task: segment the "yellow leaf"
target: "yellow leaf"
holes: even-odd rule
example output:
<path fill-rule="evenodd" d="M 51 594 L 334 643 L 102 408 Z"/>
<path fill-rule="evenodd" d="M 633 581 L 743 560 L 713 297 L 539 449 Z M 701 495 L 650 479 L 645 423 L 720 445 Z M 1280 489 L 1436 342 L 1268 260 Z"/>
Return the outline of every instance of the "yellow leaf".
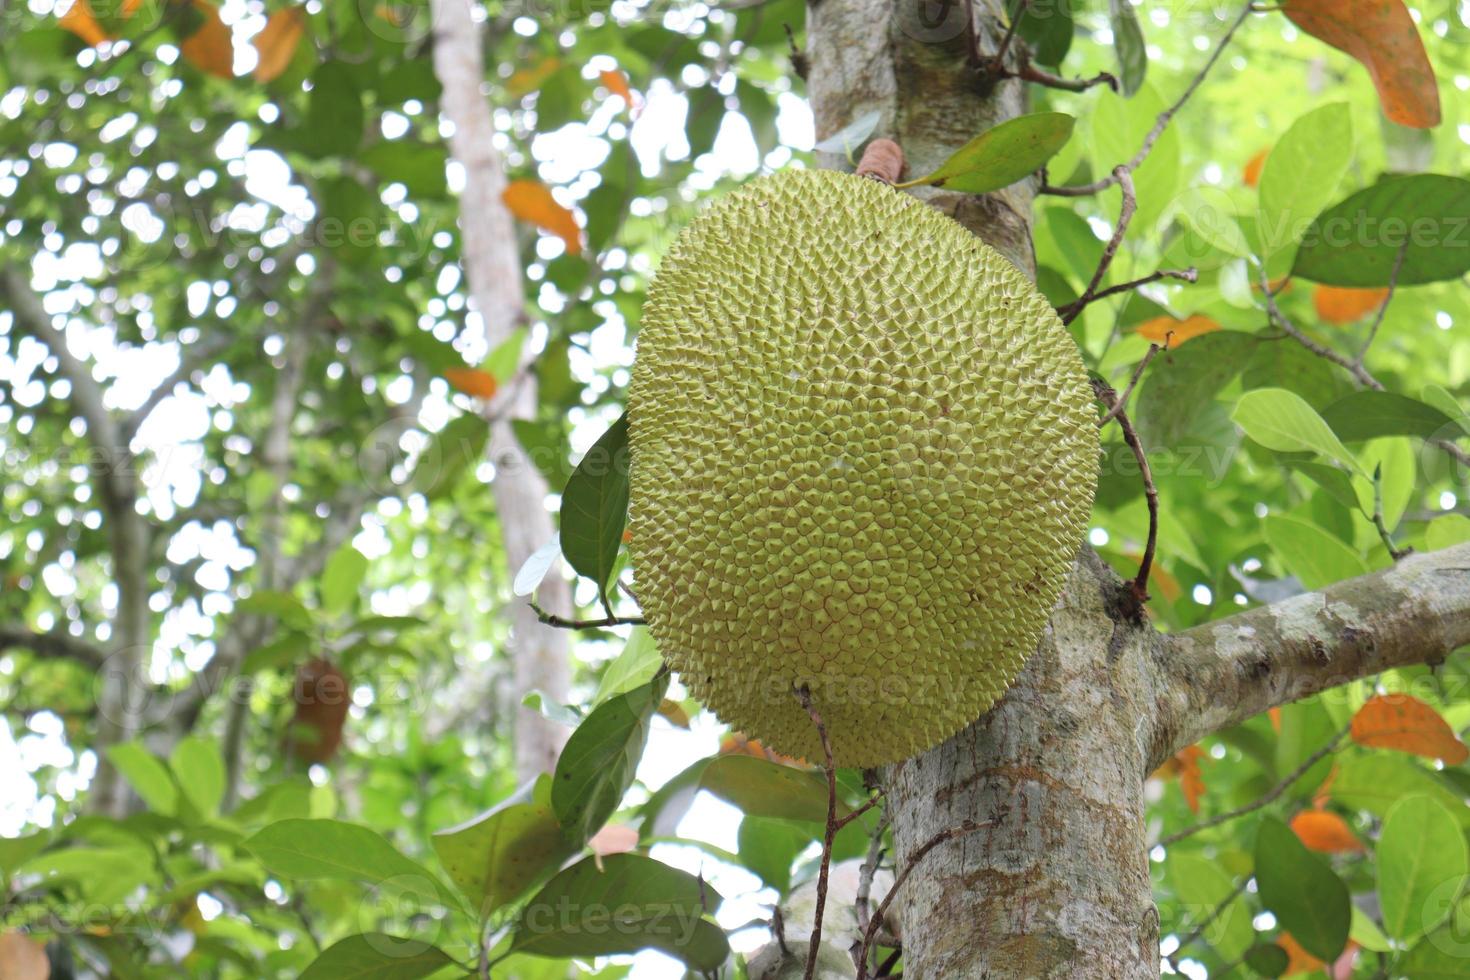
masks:
<path fill-rule="evenodd" d="M 1307 848 L 1324 853 L 1340 853 L 1360 851 L 1365 848 L 1343 819 L 1336 814 L 1325 810 L 1304 810 L 1293 817 L 1290 824 L 1291 828 Z"/>
<path fill-rule="evenodd" d="M 1304 973 L 1311 973 L 1322 969 L 1327 965 L 1305 951 L 1300 945 L 1289 933 L 1283 932 L 1277 940 L 1277 945 L 1287 952 L 1290 961 L 1282 976 L 1289 976 Z"/>
<path fill-rule="evenodd" d="M 539 182 L 531 180 L 518 180 L 510 183 L 502 194 L 503 200 L 515 218 L 531 223 L 560 238 L 565 242 L 569 254 L 576 255 L 582 251 L 580 229 L 572 212 L 555 200 L 550 189 Z"/>
<path fill-rule="evenodd" d="M 202 18 L 201 26 L 179 46 L 184 58 L 201 71 L 226 79 L 233 78 L 233 47 L 230 29 L 220 19 L 218 8 L 206 0 L 194 0 L 193 5 Z"/>
<path fill-rule="evenodd" d="M 96 19 L 87 0 L 75 0 L 59 20 L 60 26 L 76 35 L 89 45 L 95 47 L 112 38 Z"/>
<path fill-rule="evenodd" d="M 480 369 L 465 367 L 454 367 L 444 370 L 443 375 L 453 388 L 462 393 L 481 399 L 490 399 L 495 393 L 499 385 L 493 375 Z"/>
<path fill-rule="evenodd" d="M 1243 181 L 1246 186 L 1254 187 L 1258 185 L 1269 150 L 1260 151 L 1249 160 L 1243 170 Z"/>
<path fill-rule="evenodd" d="M 599 76 L 602 83 L 612 94 L 619 96 L 631 111 L 633 104 L 633 95 L 627 77 L 621 70 L 614 69 L 601 71 Z"/>
<path fill-rule="evenodd" d="M 291 64 L 305 30 L 305 15 L 300 7 L 280 9 L 270 16 L 265 27 L 252 41 L 258 56 L 258 61 L 253 77 L 259 82 L 268 83 L 283 74 Z"/>
<path fill-rule="evenodd" d="M 1165 316 L 1152 319 L 1138 326 L 1136 332 L 1153 343 L 1166 344 L 1172 349 L 1195 337 L 1222 329 L 1218 323 L 1207 317 L 1200 315 L 1195 315 L 1183 320 Z"/>
<path fill-rule="evenodd" d="M 1351 734 L 1354 741 L 1363 746 L 1390 749 L 1441 760 L 1448 765 L 1457 765 L 1470 759 L 1470 748 L 1463 743 L 1435 709 L 1414 697 L 1403 694 L 1374 695 L 1359 709 L 1351 722 Z"/>
<path fill-rule="evenodd" d="M 505 86 L 508 94 L 515 98 L 519 98 L 539 89 L 562 65 L 561 59 L 553 56 L 545 59 L 535 65 L 518 70 L 507 79 Z"/>
<path fill-rule="evenodd" d="M 1282 8 L 1287 17 L 1305 32 L 1350 55 L 1366 67 L 1376 87 L 1384 113 L 1396 123 L 1415 128 L 1430 128 L 1440 123 L 1441 111 L 1437 81 L 1412 16 L 1401 0 L 1287 0 Z"/>
<path fill-rule="evenodd" d="M 1325 322 L 1341 325 L 1354 322 L 1375 311 L 1387 300 L 1390 291 L 1386 288 L 1353 288 L 1319 285 L 1314 288 L 1313 300 L 1318 316 Z"/>

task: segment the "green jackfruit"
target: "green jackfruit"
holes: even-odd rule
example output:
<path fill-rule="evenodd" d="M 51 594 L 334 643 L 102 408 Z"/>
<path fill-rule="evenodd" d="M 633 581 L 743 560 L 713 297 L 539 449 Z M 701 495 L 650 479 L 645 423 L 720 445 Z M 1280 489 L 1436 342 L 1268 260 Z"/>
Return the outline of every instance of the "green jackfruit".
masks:
<path fill-rule="evenodd" d="M 947 216 L 874 180 L 828 171 L 789 170 L 753 181 L 699 213 L 671 247 L 648 291 L 630 389 L 631 547 L 640 604 L 662 654 L 694 694 L 726 722 L 781 752 L 820 762 L 822 753 L 813 723 L 792 692 L 804 684 L 826 726 L 839 765 L 873 766 L 913 755 L 956 733 L 998 701 L 1035 647 L 1085 534 L 1096 482 L 1099 447 L 1092 393 L 1076 346 L 1046 300 L 1014 266 Z"/>

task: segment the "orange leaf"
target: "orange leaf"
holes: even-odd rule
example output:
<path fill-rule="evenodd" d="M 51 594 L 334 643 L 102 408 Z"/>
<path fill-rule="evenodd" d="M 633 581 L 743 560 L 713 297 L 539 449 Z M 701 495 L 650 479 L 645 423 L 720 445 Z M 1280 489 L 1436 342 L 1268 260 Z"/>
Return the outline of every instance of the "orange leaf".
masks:
<path fill-rule="evenodd" d="M 185 59 L 203 72 L 227 79 L 233 78 L 233 45 L 230 29 L 220 20 L 218 8 L 206 0 L 194 0 L 193 6 L 202 17 L 202 25 L 179 46 Z"/>
<path fill-rule="evenodd" d="M 1271 724 L 1275 732 L 1279 733 L 1281 729 L 1281 709 L 1278 707 L 1273 707 L 1268 710 L 1268 716 Z"/>
<path fill-rule="evenodd" d="M 1170 348 L 1174 348 L 1195 337 L 1221 329 L 1220 325 L 1210 318 L 1200 315 L 1195 315 L 1182 320 L 1167 316 L 1155 318 L 1145 322 L 1136 328 L 1137 334 L 1154 343 L 1163 344 L 1167 341 Z"/>
<path fill-rule="evenodd" d="M 1283 975 L 1287 976 L 1303 973 L 1310 973 L 1324 969 L 1326 964 L 1305 951 L 1300 945 L 1289 933 L 1284 932 L 1277 938 L 1277 945 L 1287 952 L 1290 961 Z"/>
<path fill-rule="evenodd" d="M 581 253 L 580 229 L 572 212 L 555 200 L 550 189 L 542 183 L 531 180 L 518 180 L 510 183 L 502 194 L 503 201 L 514 216 L 524 221 L 531 223 L 560 238 L 565 242 L 569 254 L 574 255 Z"/>
<path fill-rule="evenodd" d="M 545 59 L 535 65 L 518 70 L 507 79 L 505 86 L 508 94 L 516 99 L 539 89 L 562 65 L 561 59 L 553 56 Z"/>
<path fill-rule="evenodd" d="M 1201 761 L 1204 757 L 1203 750 L 1197 745 L 1191 745 L 1179 751 L 1156 770 L 1152 775 L 1156 778 L 1165 779 L 1177 777 L 1180 781 L 1180 788 L 1191 811 L 1195 813 L 1199 813 L 1199 802 L 1205 791 L 1205 784 L 1202 776 Z"/>
<path fill-rule="evenodd" d="M 1247 163 L 1243 170 L 1243 181 L 1246 186 L 1253 187 L 1258 186 L 1265 162 L 1270 149 L 1264 149 L 1255 154 Z"/>
<path fill-rule="evenodd" d="M 46 980 L 52 974 L 49 958 L 43 945 L 17 930 L 0 934 L 0 976 L 9 980 Z"/>
<path fill-rule="evenodd" d="M 73 33 L 89 45 L 95 47 L 112 38 L 96 19 L 87 0 L 74 0 L 67 12 L 61 16 L 59 23 L 61 27 Z"/>
<path fill-rule="evenodd" d="M 1390 290 L 1386 288 L 1353 288 L 1319 285 L 1314 288 L 1313 300 L 1318 316 L 1325 322 L 1342 325 L 1354 322 L 1379 309 L 1389 296 Z"/>
<path fill-rule="evenodd" d="M 444 370 L 443 376 L 455 390 L 476 398 L 487 399 L 493 397 L 499 387 L 495 377 L 480 369 L 465 367 L 452 367 Z"/>
<path fill-rule="evenodd" d="M 1352 739 L 1363 746 L 1391 749 L 1442 760 L 1448 765 L 1457 765 L 1470 759 L 1470 749 L 1457 736 L 1435 709 L 1411 696 L 1402 694 L 1374 695 L 1355 715 L 1351 724 Z"/>
<path fill-rule="evenodd" d="M 620 97 L 630 110 L 633 106 L 633 95 L 627 77 L 621 70 L 614 69 L 601 71 L 599 76 L 602 83 L 611 93 Z"/>
<path fill-rule="evenodd" d="M 637 829 L 626 825 L 606 825 L 588 840 L 588 847 L 599 857 L 632 851 L 639 844 L 639 833 Z"/>
<path fill-rule="evenodd" d="M 279 10 L 270 16 L 264 29 L 252 40 L 258 55 L 258 62 L 254 72 L 254 78 L 263 84 L 272 81 L 285 72 L 292 62 L 305 30 L 305 18 L 301 7 L 292 7 Z"/>
<path fill-rule="evenodd" d="M 1441 120 L 1440 100 L 1436 78 L 1412 17 L 1402 0 L 1287 0 L 1282 9 L 1289 19 L 1304 31 L 1351 56 L 1365 65 L 1376 87 L 1385 114 L 1396 123 L 1417 128 L 1431 128 Z"/>
<path fill-rule="evenodd" d="M 1360 851 L 1365 848 L 1343 819 L 1334 813 L 1324 810 L 1305 810 L 1294 816 L 1289 825 L 1308 849 L 1325 853 L 1340 853 Z"/>

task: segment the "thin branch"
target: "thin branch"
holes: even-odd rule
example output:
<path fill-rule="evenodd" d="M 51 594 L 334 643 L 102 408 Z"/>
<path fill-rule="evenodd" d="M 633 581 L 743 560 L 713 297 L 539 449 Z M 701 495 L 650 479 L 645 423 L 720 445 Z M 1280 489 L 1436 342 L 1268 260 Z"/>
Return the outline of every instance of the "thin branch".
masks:
<path fill-rule="evenodd" d="M 1106 85 L 1115 92 L 1119 91 L 1119 81 L 1112 73 L 1102 72 L 1089 78 L 1066 78 L 1036 67 L 1028 61 L 1010 76 L 1048 88 L 1074 92 L 1082 92 L 1100 85 Z"/>
<path fill-rule="evenodd" d="M 1099 290 L 1091 297 L 1088 303 L 1099 301 L 1117 294 L 1135 290 L 1143 286 L 1166 279 L 1173 279 L 1191 283 L 1198 282 L 1198 271 L 1195 267 L 1182 270 L 1159 270 L 1141 278 Z M 1063 315 L 1085 305 L 1080 299 L 1057 309 L 1059 314 Z"/>
<path fill-rule="evenodd" d="M 1359 367 L 1363 364 L 1369 350 L 1372 346 L 1383 323 L 1388 309 L 1394 297 L 1409 241 L 1407 236 L 1398 249 L 1387 288 L 1388 292 L 1378 309 L 1375 319 L 1363 344 L 1356 357 L 1355 362 Z"/>
<path fill-rule="evenodd" d="M 826 777 L 828 793 L 827 810 L 815 900 L 814 920 L 809 940 L 809 949 L 804 971 L 804 980 L 814 980 L 819 955 L 833 846 L 838 827 L 836 813 L 838 798 L 834 757 L 824 722 L 813 704 L 809 688 L 804 685 L 793 692 L 815 726 L 824 753 L 824 772 Z"/>
<path fill-rule="evenodd" d="M 1108 409 L 1110 416 L 1115 417 L 1123 433 L 1125 442 L 1133 453 L 1138 464 L 1144 485 L 1149 518 L 1149 527 L 1145 549 L 1138 572 L 1131 586 L 1131 594 L 1136 605 L 1132 611 L 1135 617 L 1142 616 L 1142 605 L 1149 599 L 1148 584 L 1157 544 L 1159 517 L 1159 496 L 1145 451 L 1130 418 L 1122 407 L 1115 390 L 1103 380 L 1094 379 L 1092 383 L 1095 393 Z"/>
<path fill-rule="evenodd" d="M 1300 765 L 1263 795 L 1252 802 L 1179 831 L 1160 840 L 1157 846 L 1167 847 L 1191 836 L 1261 809 L 1277 800 L 1299 779 L 1317 763 L 1334 751 L 1349 733 L 1350 725 L 1338 731 L 1335 735 L 1304 760 Z"/>
<path fill-rule="evenodd" d="M 0 626 L 0 651 L 15 648 L 22 648 L 43 659 L 65 659 L 74 661 L 96 671 L 104 666 L 106 658 L 102 651 L 91 644 L 58 630 L 43 632 L 16 626 Z"/>
<path fill-rule="evenodd" d="M 540 623 L 556 628 L 572 630 L 582 630 L 599 629 L 627 625 L 645 625 L 645 620 L 640 617 L 619 617 L 610 615 L 600 619 L 579 620 L 566 618 L 546 612 L 534 600 L 530 604 Z"/>
<path fill-rule="evenodd" d="M 872 886 L 883 852 L 883 836 L 889 822 L 889 815 L 885 812 L 873 830 L 865 858 L 860 868 L 859 881 L 855 902 L 855 910 L 859 935 L 866 934 L 871 919 L 869 906 Z M 858 959 L 863 953 L 856 937 L 851 952 L 857 965 Z"/>
<path fill-rule="evenodd" d="M 1083 309 L 1096 298 L 1099 285 L 1106 274 L 1118 251 L 1137 208 L 1137 200 L 1131 174 L 1126 166 L 1118 166 L 1113 173 L 1122 191 L 1119 218 L 1112 235 L 1105 247 L 1091 280 L 1081 296 L 1074 303 L 1069 305 L 1061 317 L 1064 324 L 1072 323 Z"/>
<path fill-rule="evenodd" d="M 1011 15 L 1009 23 L 995 54 L 990 58 L 987 71 L 994 78 L 1004 77 L 1005 71 L 1005 59 L 1011 45 L 1015 38 L 1020 25 L 1027 14 L 1032 0 L 1020 0 L 1015 11 Z"/>
<path fill-rule="evenodd" d="M 1252 875 L 1245 875 L 1226 897 L 1219 902 L 1195 927 L 1191 932 L 1182 939 L 1174 952 L 1167 958 L 1174 971 L 1179 973 L 1179 958 L 1182 951 L 1201 937 L 1204 933 L 1220 916 L 1228 906 L 1244 893 L 1252 879 Z"/>
<path fill-rule="evenodd" d="M 1121 167 L 1124 171 L 1131 174 L 1141 166 L 1174 117 L 1194 94 L 1217 62 L 1243 23 L 1253 11 L 1251 4 L 1246 4 L 1216 46 L 1207 60 L 1178 99 L 1156 117 L 1156 121 L 1133 158 Z M 1118 170 L 1116 169 L 1107 177 L 1088 185 L 1054 187 L 1043 185 L 1038 192 L 1045 194 L 1074 197 L 1095 194 L 1119 183 Z"/>
<path fill-rule="evenodd" d="M 855 820 L 859 818 L 884 800 L 884 792 L 880 789 L 874 795 L 861 805 L 850 812 L 845 816 L 838 820 L 837 827 L 839 831 Z"/>
<path fill-rule="evenodd" d="M 864 931 L 858 966 L 857 980 L 866 980 L 869 953 L 879 927 L 884 921 L 890 905 L 910 875 L 929 853 L 942 844 L 992 825 L 994 820 L 976 822 L 967 820 L 957 827 L 952 827 L 938 833 L 918 847 L 895 878 L 893 884 L 880 902 L 872 918 Z"/>
<path fill-rule="evenodd" d="M 1380 463 L 1374 470 L 1372 482 L 1374 494 L 1374 507 L 1372 517 L 1372 522 L 1392 560 L 1396 562 L 1412 553 L 1412 549 L 1399 549 L 1394 542 L 1390 531 L 1386 525 L 1383 508 L 1382 479 L 1382 464 Z"/>
<path fill-rule="evenodd" d="M 1116 397 L 1114 404 L 1096 423 L 1098 428 L 1104 427 L 1124 411 L 1126 404 L 1139 383 L 1149 364 L 1160 351 L 1167 349 L 1169 341 L 1172 337 L 1172 330 L 1166 337 L 1166 343 L 1162 346 L 1151 343 L 1149 349 L 1136 368 L 1126 389 Z"/>

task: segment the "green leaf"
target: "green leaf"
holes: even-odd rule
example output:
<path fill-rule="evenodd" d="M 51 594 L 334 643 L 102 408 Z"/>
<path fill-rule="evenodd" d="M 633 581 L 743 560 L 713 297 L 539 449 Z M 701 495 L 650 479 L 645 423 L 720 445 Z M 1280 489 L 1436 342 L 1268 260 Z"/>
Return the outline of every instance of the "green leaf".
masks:
<path fill-rule="evenodd" d="M 784 894 L 790 889 L 792 876 L 792 866 L 798 856 L 813 843 L 815 827 L 808 823 L 797 823 L 746 814 L 742 817 L 737 838 L 741 863 L 760 878 L 768 886 Z"/>
<path fill-rule="evenodd" d="M 284 624 L 303 631 L 311 630 L 314 626 L 312 615 L 300 601 L 288 593 L 262 589 L 235 603 L 235 612 L 274 618 Z"/>
<path fill-rule="evenodd" d="M 487 420 L 477 414 L 464 414 L 453 419 L 436 434 L 415 463 L 412 479 L 412 487 L 431 501 L 444 497 L 456 487 L 466 470 L 471 468 L 483 458 L 490 433 Z"/>
<path fill-rule="evenodd" d="M 1230 877 L 1216 862 L 1192 852 L 1171 853 L 1167 860 L 1168 877 L 1183 909 L 1187 912 L 1187 922 L 1198 923 L 1210 916 L 1215 916 L 1201 937 L 1224 959 L 1232 961 L 1242 956 L 1255 940 L 1250 910 L 1243 896 L 1230 897 L 1236 888 Z"/>
<path fill-rule="evenodd" d="M 358 155 L 359 161 L 376 172 L 385 181 L 402 183 L 413 197 L 421 199 L 439 199 L 447 197 L 446 156 L 442 146 L 398 140 L 376 143 Z"/>
<path fill-rule="evenodd" d="M 1446 389 L 1438 385 L 1428 385 L 1423 389 L 1422 401 L 1444 413 L 1448 417 L 1457 421 L 1463 434 L 1470 435 L 1470 415 Z"/>
<path fill-rule="evenodd" d="M 522 351 L 528 334 L 524 328 L 518 328 L 489 353 L 481 365 L 481 369 L 492 375 L 499 385 L 503 386 L 510 382 L 520 367 Z"/>
<path fill-rule="evenodd" d="M 1379 493 L 1381 497 L 1384 522 L 1390 532 L 1396 529 L 1413 498 L 1413 493 L 1417 480 L 1417 464 L 1413 446 L 1408 438 L 1377 438 L 1365 445 L 1359 455 L 1364 472 L 1379 473 Z M 1375 492 L 1373 480 L 1366 476 L 1356 476 L 1351 479 L 1363 513 L 1370 518 L 1374 510 Z"/>
<path fill-rule="evenodd" d="M 1456 279 L 1470 271 L 1470 179 L 1433 174 L 1388 177 L 1322 212 L 1305 234 L 1291 274 L 1295 276 L 1337 286 L 1372 288 L 1389 286 L 1401 247 L 1404 256 L 1397 283 L 1404 286 Z"/>
<path fill-rule="evenodd" d="M 1299 579 L 1308 590 L 1316 590 L 1332 583 L 1365 574 L 1370 570 L 1364 559 L 1335 536 L 1317 526 L 1295 518 L 1270 514 L 1262 521 L 1266 540 L 1288 571 Z"/>
<path fill-rule="evenodd" d="M 1312 698 L 1281 706 L 1280 731 L 1276 744 L 1275 771 L 1282 774 L 1293 772 L 1303 764 L 1305 760 L 1333 738 L 1340 727 L 1335 721 L 1320 698 Z M 1293 796 L 1302 797 L 1309 796 L 1319 787 L 1331 771 L 1335 759 L 1329 754 L 1310 767 L 1288 790 Z"/>
<path fill-rule="evenodd" d="M 612 697 L 626 693 L 649 683 L 657 673 L 663 662 L 651 633 L 644 626 L 637 626 L 631 631 L 622 651 L 604 670 L 592 703 L 597 705 Z"/>
<path fill-rule="evenodd" d="M 1364 949 L 1371 952 L 1392 952 L 1392 945 L 1375 921 L 1366 914 L 1355 904 L 1352 910 L 1352 922 L 1349 936 Z"/>
<path fill-rule="evenodd" d="M 1075 30 L 1071 3 L 1031 3 L 1027 8 L 1017 28 L 1017 33 L 1027 44 L 1031 51 L 1032 59 L 1037 63 L 1054 67 L 1060 65 L 1070 50 Z M 1014 19 L 1021 0 L 1007 0 L 1007 16 Z"/>
<path fill-rule="evenodd" d="M 557 874 L 526 905 L 516 925 L 510 951 L 550 957 L 591 957 L 655 949 L 677 958 L 696 971 L 714 971 L 722 965 L 730 952 L 723 931 L 702 917 L 715 910 L 723 899 L 705 880 L 638 854 L 613 854 L 600 860 L 588 858 Z"/>
<path fill-rule="evenodd" d="M 268 825 L 244 841 L 244 845 L 272 873 L 290 879 L 303 880 L 326 879 L 352 880 L 416 896 L 436 903 L 454 904 L 452 893 L 424 867 L 401 853 L 380 834 L 366 827 L 332 819 L 287 819 Z"/>
<path fill-rule="evenodd" d="M 549 803 L 538 800 L 530 785 L 510 800 L 458 826 L 433 834 L 432 844 L 450 878 L 468 898 L 483 919 L 517 899 L 539 879 L 576 850 L 576 846 L 566 838 Z"/>
<path fill-rule="evenodd" d="M 454 961 L 438 948 L 415 939 L 396 937 L 380 933 L 368 933 L 347 937 L 324 950 L 300 975 L 300 980 L 413 980 L 429 976 Z"/>
<path fill-rule="evenodd" d="M 1426 528 L 1425 537 L 1426 548 L 1432 552 L 1470 541 L 1470 517 L 1458 514 L 1449 514 L 1433 519 Z"/>
<path fill-rule="evenodd" d="M 1159 355 L 1138 397 L 1135 420 L 1145 446 L 1158 449 L 1177 446 L 1218 392 L 1244 368 L 1256 343 L 1251 335 L 1235 331 L 1221 331 L 1202 335 L 1177 348 Z"/>
<path fill-rule="evenodd" d="M 1355 488 L 1353 478 L 1339 468 L 1325 464 L 1308 461 L 1292 461 L 1293 468 L 1305 475 L 1322 488 L 1334 499 L 1350 511 L 1361 510 L 1361 502 Z M 1371 511 L 1363 516 L 1370 516 Z"/>
<path fill-rule="evenodd" d="M 1456 921 L 1431 933 L 1419 942 L 1396 964 L 1395 975 L 1416 980 L 1470 980 L 1470 943 L 1466 939 L 1464 910 L 1456 913 Z"/>
<path fill-rule="evenodd" d="M 1335 960 L 1347 943 L 1351 919 L 1351 905 L 1348 890 L 1329 865 L 1307 849 L 1296 835 L 1279 819 L 1267 815 L 1259 824 L 1255 852 L 1255 874 L 1261 903 L 1309 954 L 1328 962 Z"/>
<path fill-rule="evenodd" d="M 590 838 L 616 810 L 632 781 L 647 741 L 652 719 L 667 689 L 668 679 L 666 674 L 644 686 L 614 697 L 596 707 L 571 735 L 557 762 L 551 796 L 552 806 L 562 827 L 579 844 Z"/>
<path fill-rule="evenodd" d="M 180 741 L 172 752 L 170 764 L 181 792 L 199 814 L 206 817 L 215 815 L 223 798 L 226 784 L 225 765 L 217 744 L 213 740 L 196 736 L 190 736 Z"/>
<path fill-rule="evenodd" d="M 1274 943 L 1266 943 L 1254 946 L 1247 952 L 1244 958 L 1246 964 L 1260 976 L 1273 978 L 1282 976 L 1290 965 L 1290 956 L 1282 947 Z"/>
<path fill-rule="evenodd" d="M 351 66 L 342 61 L 332 60 L 322 64 L 313 75 L 306 122 L 297 135 L 305 152 L 317 157 L 354 155 L 361 141 L 364 129 L 364 109 L 359 86 L 353 79 Z"/>
<path fill-rule="evenodd" d="M 1232 418 L 1252 440 L 1269 449 L 1280 452 L 1314 452 L 1342 462 L 1358 471 L 1358 463 L 1323 419 L 1307 402 L 1293 392 L 1278 388 L 1262 388 L 1246 392 L 1237 402 Z"/>
<path fill-rule="evenodd" d="M 1410 397 L 1386 391 L 1362 390 L 1350 394 L 1334 402 L 1323 411 L 1322 418 L 1342 440 L 1352 442 L 1387 436 L 1407 435 L 1422 438 L 1441 437 L 1455 425 L 1454 421 L 1438 409 Z"/>
<path fill-rule="evenodd" d="M 561 504 L 561 538 L 563 552 L 575 572 L 593 580 L 600 592 L 604 590 L 617 558 L 626 522 L 629 488 L 628 477 L 627 416 L 623 413 L 588 451 L 576 468 L 563 493 Z"/>
<path fill-rule="evenodd" d="M 1408 940 L 1432 930 L 1447 918 L 1470 870 L 1470 857 L 1462 830 L 1452 814 L 1428 795 L 1406 796 L 1391 807 L 1383 823 L 1376 850 L 1378 892 L 1385 931 L 1396 938 Z"/>
<path fill-rule="evenodd" d="M 321 575 L 321 592 L 323 611 L 332 614 L 344 612 L 356 601 L 358 590 L 368 570 L 368 559 L 348 543 L 339 548 L 327 561 Z"/>
<path fill-rule="evenodd" d="M 740 754 L 718 756 L 704 769 L 700 786 L 750 815 L 782 819 L 826 822 L 828 795 L 825 779 L 814 771 L 800 770 L 770 760 Z M 839 816 L 849 810 L 839 799 Z"/>
<path fill-rule="evenodd" d="M 1141 88 L 1146 77 L 1147 65 L 1146 44 L 1137 17 L 1129 0 L 1109 0 L 1110 20 L 1119 67 L 1119 78 L 1125 95 L 1132 96 Z"/>
<path fill-rule="evenodd" d="M 1330 203 L 1351 161 L 1353 148 L 1353 131 L 1348 103 L 1332 103 L 1317 108 L 1297 119 L 1270 151 L 1260 179 L 1258 228 L 1266 258 L 1278 251 L 1294 247 L 1310 227 L 1313 219 Z"/>
<path fill-rule="evenodd" d="M 1186 190 L 1177 196 L 1171 204 L 1180 220 L 1192 230 L 1206 243 L 1226 255 L 1241 257 L 1250 255 L 1251 247 L 1238 221 L 1234 202 L 1222 189 L 1206 186 L 1197 186 Z"/>
<path fill-rule="evenodd" d="M 1442 781 L 1413 762 L 1381 754 L 1348 755 L 1341 762 L 1331 788 L 1331 796 L 1337 802 L 1349 808 L 1365 810 L 1383 818 L 1395 802 L 1408 795 L 1422 794 L 1431 796 L 1453 815 L 1462 828 L 1470 831 L 1470 807 Z"/>
<path fill-rule="evenodd" d="M 124 777 L 147 806 L 155 813 L 171 816 L 178 812 L 179 788 L 165 764 L 138 742 L 129 742 L 108 746 L 105 751 L 106 756 Z"/>
<path fill-rule="evenodd" d="M 1072 133 L 1076 120 L 1070 115 L 1054 112 L 1043 112 L 1013 118 L 975 137 L 953 154 L 935 172 L 898 186 L 930 185 L 975 194 L 986 193 L 1004 188 L 1023 179 L 1038 170 L 1065 145 Z"/>
<path fill-rule="evenodd" d="M 40 853 L 51 841 L 50 831 L 41 831 L 24 836 L 0 838 L 0 876 L 7 877 L 14 873 L 16 869 Z M 0 878 L 0 886 L 4 883 Z"/>

